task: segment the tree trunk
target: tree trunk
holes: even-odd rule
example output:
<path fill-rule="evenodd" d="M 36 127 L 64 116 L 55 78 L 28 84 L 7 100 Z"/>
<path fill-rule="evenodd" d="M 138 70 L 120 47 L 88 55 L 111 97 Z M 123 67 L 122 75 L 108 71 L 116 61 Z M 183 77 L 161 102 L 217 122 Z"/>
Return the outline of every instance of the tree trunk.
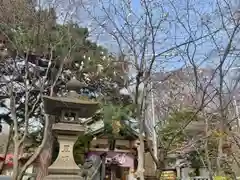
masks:
<path fill-rule="evenodd" d="M 220 136 L 218 142 L 218 149 L 217 153 L 218 151 L 217 158 L 217 174 L 218 176 L 222 176 L 223 174 L 222 170 L 222 166 L 223 150 L 223 144 L 224 138 L 223 140 L 224 136 L 223 138 L 224 130 L 224 123 L 223 121 L 224 115 L 222 115 L 221 119 L 220 120 L 220 131 L 219 129 Z M 221 111 L 221 114 L 223 114 L 223 113 Z"/>
<path fill-rule="evenodd" d="M 0 163 L 0 174 L 2 174 L 4 167 L 5 163 L 5 159 L 8 153 L 9 148 L 11 141 L 11 140 L 13 129 L 11 125 L 9 128 L 9 133 L 6 146 L 5 146 L 3 154 L 4 154 L 4 158 L 3 156 L 4 160 L 1 162 Z"/>
<path fill-rule="evenodd" d="M 221 137 L 220 136 L 218 144 L 218 148 L 217 163 L 217 175 L 220 176 L 222 175 L 222 169 L 221 171 L 222 168 L 221 167 L 223 154 L 222 150 L 223 144 L 223 138 Z"/>
<path fill-rule="evenodd" d="M 205 156 L 208 168 L 210 180 L 213 180 L 213 174 L 211 161 L 209 155 L 208 142 L 208 138 L 207 138 L 204 145 L 205 152 Z M 205 124 L 205 135 L 208 136 L 209 127 L 208 120 L 206 117 Z"/>
<path fill-rule="evenodd" d="M 19 171 L 19 164 L 18 160 L 19 154 L 19 145 L 18 138 L 15 134 L 14 141 L 14 151 L 13 166 L 13 173 L 12 178 L 13 180 L 17 180 Z"/>
<path fill-rule="evenodd" d="M 48 167 L 51 165 L 52 155 L 53 140 L 52 127 L 54 121 L 52 120 L 53 116 L 48 117 L 50 118 L 49 125 L 47 130 L 47 134 L 48 140 L 45 145 L 43 149 L 38 158 L 38 163 L 36 180 L 43 180 L 44 177 L 48 175 Z"/>
<path fill-rule="evenodd" d="M 137 176 L 140 180 L 144 180 L 144 138 L 142 134 L 139 134 L 139 146 L 137 147 L 138 153 L 138 163 L 137 172 Z"/>
<path fill-rule="evenodd" d="M 167 151 L 165 149 L 161 149 L 158 153 L 158 161 L 156 175 L 157 179 L 160 179 L 161 176 L 163 171 L 165 168 L 165 156 L 167 156 Z"/>

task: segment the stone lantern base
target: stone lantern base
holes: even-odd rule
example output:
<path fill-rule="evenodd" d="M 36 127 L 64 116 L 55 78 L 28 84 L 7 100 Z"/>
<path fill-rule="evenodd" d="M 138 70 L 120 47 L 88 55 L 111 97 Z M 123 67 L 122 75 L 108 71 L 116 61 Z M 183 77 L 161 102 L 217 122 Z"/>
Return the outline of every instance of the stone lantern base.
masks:
<path fill-rule="evenodd" d="M 81 176 L 75 175 L 49 175 L 45 177 L 44 180 L 82 180 L 83 178 Z"/>
<path fill-rule="evenodd" d="M 79 175 L 81 171 L 81 170 L 77 165 L 74 160 L 73 153 L 73 147 L 79 135 L 83 134 L 84 132 L 84 128 L 82 125 L 78 124 L 58 123 L 57 123 L 53 125 L 53 130 L 57 137 L 59 144 L 59 153 L 57 158 L 54 162 L 48 169 L 49 175 L 44 178 L 44 180 L 57 180 L 55 179 L 62 180 L 73 180 L 77 179 L 80 180 L 83 178 Z"/>

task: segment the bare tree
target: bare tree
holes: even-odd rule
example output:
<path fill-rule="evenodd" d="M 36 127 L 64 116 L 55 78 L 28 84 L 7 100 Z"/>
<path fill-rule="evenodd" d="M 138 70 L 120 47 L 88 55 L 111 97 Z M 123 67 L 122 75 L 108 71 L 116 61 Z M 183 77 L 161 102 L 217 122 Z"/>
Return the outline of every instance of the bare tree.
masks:
<path fill-rule="evenodd" d="M 143 165 L 144 159 L 144 138 L 143 134 L 147 135 L 149 130 L 146 129 L 144 125 L 146 120 L 144 117 L 147 103 L 149 84 L 151 76 L 154 71 L 163 69 L 172 64 L 172 59 L 174 63 L 180 48 L 185 48 L 192 44 L 199 42 L 200 44 L 202 39 L 211 37 L 217 33 L 221 28 L 216 28 L 214 31 L 198 34 L 191 38 L 184 38 L 189 37 L 188 34 L 178 34 L 172 31 L 173 22 L 179 23 L 178 19 L 166 9 L 170 7 L 169 2 L 143 0 L 136 4 L 134 4 L 129 1 L 119 1 L 109 0 L 108 2 L 100 1 L 96 4 L 91 6 L 84 5 L 80 6 L 87 12 L 95 25 L 100 26 L 99 31 L 103 30 L 108 36 L 109 41 L 114 45 L 121 54 L 126 54 L 131 65 L 131 70 L 129 76 L 133 76 L 134 81 L 132 85 L 126 84 L 134 101 L 136 108 L 135 112 L 138 122 L 140 146 L 138 150 L 138 166 L 136 174 L 140 179 L 144 179 L 144 169 Z M 162 162 L 159 162 L 157 157 L 155 157 L 153 153 L 151 153 L 158 169 L 162 168 Z M 204 100 L 199 106 L 199 112 L 205 104 Z M 134 90 L 130 90 L 131 85 Z M 182 62 L 185 64 L 185 58 Z M 168 3 L 168 7 L 164 6 Z"/>
<path fill-rule="evenodd" d="M 238 52 L 237 51 L 238 47 L 237 43 L 239 34 L 239 21 L 236 8 L 235 11 L 230 1 L 212 1 L 214 6 L 213 11 L 204 14 L 200 13 L 201 9 L 195 4 L 197 2 L 186 1 L 186 11 L 180 11 L 174 3 L 172 0 L 170 3 L 176 15 L 178 21 L 183 28 L 190 39 L 195 39 L 197 34 L 207 32 L 212 34 L 200 43 L 192 42 L 183 48 L 178 49 L 183 61 L 187 61 L 187 65 L 193 69 L 193 76 L 195 79 L 195 84 L 197 92 L 201 94 L 200 100 L 205 102 L 210 100 L 209 104 L 200 111 L 205 113 L 205 112 L 218 114 L 218 120 L 210 123 L 215 123 L 215 130 L 219 132 L 218 143 L 216 162 L 216 172 L 219 176 L 224 174 L 224 164 L 230 166 L 227 162 L 226 154 L 223 152 L 224 146 L 229 139 L 229 132 L 233 129 L 229 124 L 235 119 L 229 113 L 229 109 L 232 103 L 232 94 L 238 86 L 238 76 L 234 83 L 229 86 L 230 84 L 229 74 L 231 70 L 237 63 Z M 212 72 L 205 81 L 201 81 L 200 74 L 201 76 L 200 69 L 204 66 L 208 65 L 208 69 L 212 69 Z M 199 24 L 192 25 L 192 19 L 199 20 Z M 214 119 L 212 119 L 206 123 L 206 132 L 208 131 L 209 123 Z M 208 168 L 211 172 L 212 170 L 210 163 L 208 163 Z M 205 51 L 203 55 L 200 55 L 203 49 Z M 209 49 L 204 49 L 207 45 Z M 237 172 L 231 172 L 232 175 Z M 209 151 L 205 148 L 206 153 Z M 213 171 L 209 174 L 213 175 Z M 195 29 L 196 26 L 200 28 Z"/>

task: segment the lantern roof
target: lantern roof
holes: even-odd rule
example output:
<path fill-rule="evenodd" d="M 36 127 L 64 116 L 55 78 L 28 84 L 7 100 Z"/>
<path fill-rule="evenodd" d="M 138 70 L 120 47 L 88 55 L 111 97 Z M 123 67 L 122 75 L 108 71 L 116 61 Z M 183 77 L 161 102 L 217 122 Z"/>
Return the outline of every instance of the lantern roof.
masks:
<path fill-rule="evenodd" d="M 85 85 L 76 79 L 72 78 L 66 85 L 66 89 L 68 90 L 68 95 L 63 97 L 57 96 L 45 96 L 43 97 L 44 103 L 44 108 L 46 113 L 51 115 L 55 115 L 56 116 L 61 115 L 62 111 L 73 111 L 78 112 L 79 118 L 87 118 L 91 117 L 95 113 L 99 106 L 99 103 L 95 101 L 88 99 L 81 99 L 81 96 L 76 92 L 78 91 Z"/>

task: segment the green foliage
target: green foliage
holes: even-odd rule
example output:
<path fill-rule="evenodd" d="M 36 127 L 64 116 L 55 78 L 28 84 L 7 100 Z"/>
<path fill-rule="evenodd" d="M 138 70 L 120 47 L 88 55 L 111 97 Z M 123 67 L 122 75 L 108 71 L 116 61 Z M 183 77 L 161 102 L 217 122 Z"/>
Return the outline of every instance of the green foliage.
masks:
<path fill-rule="evenodd" d="M 159 139 L 164 147 L 169 149 L 166 150 L 169 151 L 183 147 L 185 143 L 188 144 L 190 139 L 195 138 L 195 134 L 188 134 L 188 131 L 184 131 L 184 130 L 180 132 L 179 131 L 190 121 L 194 122 L 195 121 L 203 121 L 205 120 L 201 117 L 196 115 L 194 111 L 190 109 L 182 109 L 184 110 L 177 111 L 170 114 L 170 116 L 166 119 L 167 123 L 163 128 L 159 130 Z M 200 139 L 197 141 L 193 143 L 195 143 L 195 147 L 198 148 L 198 152 L 194 150 L 185 154 L 187 159 L 190 163 L 193 168 L 198 168 L 203 166 L 206 162 L 205 150 L 201 147 L 205 142 L 207 139 L 208 153 L 209 159 L 212 165 L 213 170 L 216 166 L 216 159 L 218 151 L 218 144 L 219 138 L 218 134 L 214 133 L 216 131 L 216 127 L 215 126 L 211 124 L 209 128 L 209 132 L 214 132 L 206 139 Z M 216 122 L 216 117 L 214 116 L 210 116 L 214 118 L 213 120 L 209 120 L 209 122 L 213 122 L 212 121 Z M 179 132 L 177 137 L 175 132 Z"/>
<path fill-rule="evenodd" d="M 81 28 L 76 25 L 72 24 L 69 24 L 65 25 L 57 25 L 53 32 L 52 31 L 51 41 L 52 39 L 52 44 L 55 45 L 55 49 L 54 49 L 57 56 L 61 57 L 68 56 L 68 58 L 72 58 L 70 59 L 75 62 L 75 61 L 79 60 L 78 57 L 81 60 L 82 55 L 79 50 L 80 47 L 84 47 L 84 41 L 85 43 L 87 36 L 88 38 L 88 30 L 85 28 Z"/>
<path fill-rule="evenodd" d="M 187 156 L 187 160 L 189 161 L 192 168 L 198 168 L 203 167 L 205 162 L 201 161 L 204 159 L 201 157 L 204 157 L 204 152 L 203 150 L 199 150 L 197 153 L 197 151 L 193 151 L 189 152 L 189 154 Z"/>
<path fill-rule="evenodd" d="M 92 139 L 92 137 L 91 136 L 83 135 L 81 136 L 79 136 L 78 139 L 75 144 L 74 147 L 73 153 L 75 161 L 76 161 L 76 164 L 83 164 L 84 160 L 84 155 L 88 149 L 89 147 L 89 143 Z"/>
<path fill-rule="evenodd" d="M 114 131 L 114 125 L 112 124 L 119 124 L 120 127 L 119 131 L 125 127 L 121 126 L 121 121 L 129 119 L 132 115 L 132 106 L 130 105 L 125 106 L 121 105 L 114 105 L 110 103 L 109 104 L 105 104 L 103 107 L 103 118 L 105 125 L 106 131 L 110 133 Z M 117 122 L 114 122 L 115 121 Z"/>
<path fill-rule="evenodd" d="M 177 131 L 181 130 L 182 126 L 187 123 L 190 119 L 192 119 L 194 115 L 194 111 L 187 109 L 184 110 L 182 110 L 171 113 L 169 117 L 168 117 L 166 121 L 167 123 L 164 127 L 160 129 L 159 134 L 159 138 L 160 138 L 162 143 L 166 145 L 164 146 L 167 147 L 170 145 L 171 148 L 175 148 L 179 145 L 181 145 L 185 140 L 186 142 L 185 134 L 182 132 L 181 132 L 175 137 Z M 196 121 L 199 119 L 196 117 L 192 120 Z"/>
<path fill-rule="evenodd" d="M 161 143 L 168 152 L 172 150 L 178 149 L 183 147 L 185 143 L 188 143 L 189 139 L 189 138 L 184 130 L 182 131 L 181 131 L 183 126 L 190 121 L 197 121 L 201 120 L 199 116 L 196 116 L 194 110 L 188 109 L 184 109 L 177 111 L 170 114 L 166 121 L 167 123 L 164 127 L 159 130 L 159 139 Z M 200 156 L 199 157 L 199 152 L 193 151 L 187 154 L 187 159 L 191 162 L 192 166 L 197 168 L 202 166 L 201 156 Z M 177 131 L 179 133 L 176 135 Z M 202 155 L 203 151 L 201 154 Z"/>
<path fill-rule="evenodd" d="M 130 116 L 132 115 L 128 113 L 131 113 L 129 106 L 114 105 L 109 103 L 110 104 L 106 104 L 103 106 L 104 120 L 106 123 L 109 119 L 110 121 L 113 120 L 121 120 L 126 119 Z"/>

